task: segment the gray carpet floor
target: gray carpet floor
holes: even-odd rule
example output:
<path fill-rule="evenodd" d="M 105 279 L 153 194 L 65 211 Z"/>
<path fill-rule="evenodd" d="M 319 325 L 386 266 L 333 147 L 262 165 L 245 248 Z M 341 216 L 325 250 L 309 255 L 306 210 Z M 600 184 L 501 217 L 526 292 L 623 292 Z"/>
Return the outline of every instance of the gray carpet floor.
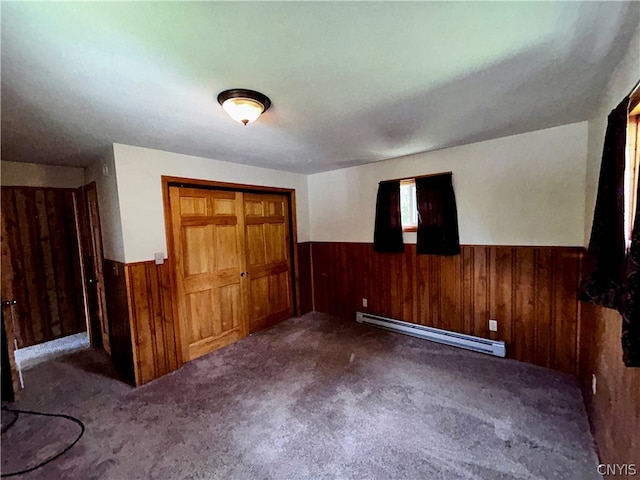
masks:
<path fill-rule="evenodd" d="M 136 389 L 119 382 L 103 351 L 88 350 L 46 362 L 24 372 L 28 387 L 14 408 L 69 414 L 82 420 L 87 427 L 83 437 L 66 455 L 19 479 L 421 479 L 447 480 L 554 479 L 588 480 L 599 478 L 596 458 L 579 387 L 574 377 L 514 361 L 495 358 L 312 313 L 283 323 L 192 362 L 172 374 Z M 32 466 L 72 442 L 80 428 L 65 419 L 23 416 L 2 437 L 2 474 Z M 3 426 L 11 419 L 3 412 Z"/>

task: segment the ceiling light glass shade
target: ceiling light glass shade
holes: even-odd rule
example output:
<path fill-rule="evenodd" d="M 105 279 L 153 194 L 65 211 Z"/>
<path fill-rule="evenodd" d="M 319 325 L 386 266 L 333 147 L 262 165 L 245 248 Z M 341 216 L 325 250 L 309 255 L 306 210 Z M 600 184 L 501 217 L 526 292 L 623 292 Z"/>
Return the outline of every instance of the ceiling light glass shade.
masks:
<path fill-rule="evenodd" d="M 251 90 L 243 89 L 234 89 L 221 92 L 218 96 L 218 101 L 231 118 L 245 125 L 254 121 L 265 111 L 270 107 L 270 100 L 263 94 Z"/>
<path fill-rule="evenodd" d="M 250 123 L 256 120 L 264 111 L 264 106 L 260 103 L 254 100 L 246 98 L 232 98 L 234 99 L 229 99 L 223 102 L 222 106 L 232 119 L 244 124 Z"/>

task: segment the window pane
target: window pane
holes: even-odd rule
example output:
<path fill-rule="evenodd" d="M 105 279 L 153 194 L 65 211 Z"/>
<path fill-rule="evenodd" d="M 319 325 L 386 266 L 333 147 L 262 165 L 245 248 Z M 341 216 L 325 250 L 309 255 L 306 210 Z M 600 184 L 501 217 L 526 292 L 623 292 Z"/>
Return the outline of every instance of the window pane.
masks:
<path fill-rule="evenodd" d="M 405 180 L 401 182 L 400 192 L 401 208 L 401 217 L 403 228 L 414 227 L 417 225 L 417 218 L 416 197 L 415 182 L 412 180 Z"/>
<path fill-rule="evenodd" d="M 415 181 L 411 186 L 410 192 L 411 204 L 411 222 L 412 226 L 417 226 L 418 222 L 417 199 L 416 188 Z"/>
<path fill-rule="evenodd" d="M 627 144 L 625 174 L 625 229 L 627 248 L 630 246 L 633 227 L 633 223 L 635 216 L 638 181 L 638 173 L 640 162 L 640 127 L 640 115 L 629 116 L 627 127 Z"/>

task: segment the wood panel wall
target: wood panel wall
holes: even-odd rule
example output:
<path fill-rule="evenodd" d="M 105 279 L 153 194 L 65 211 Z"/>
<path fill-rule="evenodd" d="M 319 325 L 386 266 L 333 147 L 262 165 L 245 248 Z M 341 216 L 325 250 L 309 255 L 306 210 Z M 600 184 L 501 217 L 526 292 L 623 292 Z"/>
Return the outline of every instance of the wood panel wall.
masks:
<path fill-rule="evenodd" d="M 298 265 L 299 307 L 300 311 L 298 315 L 302 315 L 313 310 L 312 274 L 311 261 L 311 243 L 307 242 L 302 243 L 298 243 L 297 257 Z"/>
<path fill-rule="evenodd" d="M 593 434 L 597 444 L 601 463 L 612 464 L 625 464 L 634 463 L 640 469 L 640 368 L 625 368 L 622 359 L 621 334 L 622 323 L 620 315 L 616 311 L 602 307 L 589 304 L 582 304 L 579 378 L 581 383 Z M 592 391 L 592 374 L 596 375 L 596 395 Z M 629 478 L 621 476 L 610 476 L 609 478 Z"/>
<path fill-rule="evenodd" d="M 135 374 L 131 333 L 125 272 L 125 264 L 107 259 L 103 259 L 103 269 L 107 309 L 107 313 L 110 329 L 111 356 L 116 369 L 128 383 L 135 385 Z"/>
<path fill-rule="evenodd" d="M 577 372 L 579 303 L 577 293 L 581 269 L 582 247 L 463 246 L 461 255 L 450 257 L 415 255 L 415 245 L 405 245 L 405 254 L 382 254 L 374 252 L 371 243 L 315 243 L 311 245 L 315 310 L 351 320 L 360 311 L 468 334 L 506 341 L 508 357 L 574 374 Z M 488 319 L 498 319 L 498 332 L 488 332 Z M 368 299 L 368 307 L 362 307 L 362 298 Z"/>
<path fill-rule="evenodd" d="M 174 331 L 173 312 L 173 304 L 170 287 L 168 264 L 157 265 L 152 261 L 125 264 L 104 258 L 104 270 L 112 353 L 112 358 L 120 374 L 131 384 L 139 386 L 177 369 L 179 365 L 179 359 Z"/>
<path fill-rule="evenodd" d="M 2 300 L 18 300 L 13 308 L 13 318 L 9 307 L 5 312 L 11 329 L 7 333 L 16 338 L 19 348 L 41 343 L 61 337 L 81 332 L 86 330 L 86 320 L 83 301 L 78 234 L 75 221 L 75 202 L 79 189 L 20 187 L 2 187 Z"/>
<path fill-rule="evenodd" d="M 181 363 L 175 333 L 175 329 L 172 293 L 170 285 L 170 271 L 168 263 L 157 265 L 152 261 L 126 264 L 126 281 L 128 296 L 128 306 L 131 329 L 131 337 L 134 348 L 134 365 L 136 385 L 141 385 L 177 369 Z"/>

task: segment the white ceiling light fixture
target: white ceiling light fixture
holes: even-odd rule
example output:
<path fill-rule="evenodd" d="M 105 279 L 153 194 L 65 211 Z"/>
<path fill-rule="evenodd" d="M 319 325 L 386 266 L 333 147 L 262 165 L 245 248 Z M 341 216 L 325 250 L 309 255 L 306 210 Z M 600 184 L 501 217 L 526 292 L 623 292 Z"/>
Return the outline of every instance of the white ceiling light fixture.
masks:
<path fill-rule="evenodd" d="M 232 119 L 245 125 L 254 121 L 271 106 L 271 102 L 269 98 L 260 92 L 246 89 L 230 89 L 220 93 L 217 98 L 219 103 Z"/>

